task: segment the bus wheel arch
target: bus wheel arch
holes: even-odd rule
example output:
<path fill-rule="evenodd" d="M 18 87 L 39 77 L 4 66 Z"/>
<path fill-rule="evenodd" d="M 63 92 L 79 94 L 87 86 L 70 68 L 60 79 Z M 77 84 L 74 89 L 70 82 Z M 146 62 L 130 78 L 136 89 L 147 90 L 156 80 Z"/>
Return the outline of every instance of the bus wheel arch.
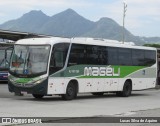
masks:
<path fill-rule="evenodd" d="M 70 80 L 66 88 L 66 93 L 64 94 L 62 94 L 62 99 L 67 100 L 71 100 L 77 97 L 78 89 L 79 89 L 78 85 L 78 81 L 76 80 Z"/>
<path fill-rule="evenodd" d="M 118 96 L 127 97 L 131 95 L 132 89 L 132 80 L 131 79 L 127 79 L 124 83 L 122 91 L 120 91 L 116 92 L 117 97 Z"/>

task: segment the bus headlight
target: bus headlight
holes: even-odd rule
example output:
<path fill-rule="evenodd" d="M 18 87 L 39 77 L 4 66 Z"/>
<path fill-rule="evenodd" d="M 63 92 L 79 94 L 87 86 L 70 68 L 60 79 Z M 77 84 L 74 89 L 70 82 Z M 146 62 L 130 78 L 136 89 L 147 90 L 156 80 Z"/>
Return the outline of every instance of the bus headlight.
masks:
<path fill-rule="evenodd" d="M 12 83 L 16 82 L 15 81 L 14 79 L 9 76 L 8 75 L 8 80 Z"/>
<path fill-rule="evenodd" d="M 14 80 L 10 78 L 7 79 L 12 83 L 14 83 Z"/>
<path fill-rule="evenodd" d="M 34 84 L 39 84 L 43 82 L 45 79 L 46 81 L 46 78 L 42 78 L 42 79 L 35 81 Z"/>

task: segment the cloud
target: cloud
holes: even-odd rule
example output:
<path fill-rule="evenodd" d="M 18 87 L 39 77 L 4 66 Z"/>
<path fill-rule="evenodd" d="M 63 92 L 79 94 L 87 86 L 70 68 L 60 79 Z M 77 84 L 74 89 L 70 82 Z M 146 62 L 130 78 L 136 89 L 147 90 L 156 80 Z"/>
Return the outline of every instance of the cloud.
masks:
<path fill-rule="evenodd" d="M 7 12 L 5 13 L 13 12 L 11 13 L 15 12 L 18 16 L 20 12 L 20 11 L 24 13 L 25 13 L 31 10 L 41 10 L 50 15 L 50 16 L 60 12 L 66 9 L 71 8 L 72 8 L 77 11 L 78 10 L 88 8 L 94 3 L 90 2 L 87 2 L 87 0 L 0 0 L 0 12 Z M 8 9 L 6 11 L 6 8 L 10 8 Z M 17 12 L 18 10 L 18 14 Z"/>
<path fill-rule="evenodd" d="M 52 7 L 54 10 L 55 6 L 56 8 L 61 7 L 82 7 L 87 6 L 93 4 L 88 2 L 87 2 L 83 0 L 42 0 L 44 1 L 40 0 L 0 0 L 0 6 L 13 6 L 18 8 L 22 6 L 25 6 L 29 8 L 32 7 Z"/>
<path fill-rule="evenodd" d="M 128 25 L 126 26 L 130 27 L 131 30 L 136 31 L 136 29 L 142 29 L 144 30 L 143 33 L 146 32 L 146 35 L 149 36 L 151 35 L 149 34 L 154 34 L 159 35 L 156 33 L 154 33 L 156 27 L 158 27 L 154 25 L 156 25 L 159 20 L 160 22 L 160 6 L 159 8 L 160 4 L 160 1 L 158 0 L 128 0 L 127 3 L 128 3 L 128 7 L 127 18 L 126 20 L 128 20 Z M 142 30 L 138 30 L 141 31 L 141 33 L 138 33 L 137 31 L 137 35 L 142 33 Z M 133 20 L 135 21 L 134 24 L 130 22 L 134 21 Z M 149 30 L 153 32 L 153 33 L 149 32 Z M 148 32 L 147 30 L 146 28 L 148 28 Z"/>
<path fill-rule="evenodd" d="M 158 27 L 154 25 L 159 23 L 158 22 L 160 21 L 160 1 L 158 0 L 126 0 L 127 8 L 127 10 L 125 20 L 125 24 L 126 28 L 134 34 L 139 35 L 144 35 L 142 34 L 149 36 L 151 35 L 151 32 L 147 32 L 150 30 L 152 31 L 152 34 L 159 35 L 160 37 L 160 30 L 159 33 L 154 33 L 156 27 Z M 105 9 L 106 16 L 110 17 L 115 20 L 121 25 L 122 25 L 123 13 L 123 0 L 118 1 L 114 0 L 112 3 L 103 5 L 104 11 Z M 146 30 L 148 27 L 148 31 Z M 144 30 L 143 32 L 141 31 Z"/>

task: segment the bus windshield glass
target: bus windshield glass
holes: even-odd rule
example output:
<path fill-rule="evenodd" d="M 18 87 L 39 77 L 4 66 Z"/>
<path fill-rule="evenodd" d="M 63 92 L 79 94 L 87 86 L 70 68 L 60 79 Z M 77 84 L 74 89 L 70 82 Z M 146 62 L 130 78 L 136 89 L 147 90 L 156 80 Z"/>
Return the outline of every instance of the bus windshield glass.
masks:
<path fill-rule="evenodd" d="M 11 60 L 10 72 L 17 75 L 30 75 L 43 74 L 47 72 L 48 59 L 50 50 L 50 46 L 48 45 L 42 45 L 44 46 L 38 45 L 29 46 L 19 45 L 15 45 L 13 53 Z"/>
<path fill-rule="evenodd" d="M 12 52 L 12 48 L 7 48 L 9 49 L 0 49 L 0 68 L 3 69 L 8 69 L 9 68 L 10 58 Z"/>
<path fill-rule="evenodd" d="M 2 61 L 3 63 L 3 61 L 5 58 L 5 50 L 0 50 L 0 68 L 3 68 L 4 67 Z"/>

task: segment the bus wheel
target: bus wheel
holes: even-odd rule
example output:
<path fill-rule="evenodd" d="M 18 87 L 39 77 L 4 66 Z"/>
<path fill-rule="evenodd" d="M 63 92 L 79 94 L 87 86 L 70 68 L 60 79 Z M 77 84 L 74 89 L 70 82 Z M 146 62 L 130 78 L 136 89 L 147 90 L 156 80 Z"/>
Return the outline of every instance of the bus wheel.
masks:
<path fill-rule="evenodd" d="M 40 99 L 43 98 L 44 95 L 36 94 L 32 94 L 34 98 Z"/>
<path fill-rule="evenodd" d="M 132 85 L 130 81 L 126 81 L 123 87 L 123 91 L 121 92 L 117 92 L 116 95 L 118 96 L 127 97 L 131 95 L 132 89 Z"/>
<path fill-rule="evenodd" d="M 96 92 L 91 94 L 94 94 L 92 95 L 99 96 L 103 96 L 104 92 Z"/>
<path fill-rule="evenodd" d="M 76 98 L 77 94 L 77 88 L 76 84 L 75 84 L 72 82 L 70 82 L 67 87 L 66 92 L 66 94 L 62 94 L 62 99 L 67 100 L 71 100 L 75 98 Z"/>

